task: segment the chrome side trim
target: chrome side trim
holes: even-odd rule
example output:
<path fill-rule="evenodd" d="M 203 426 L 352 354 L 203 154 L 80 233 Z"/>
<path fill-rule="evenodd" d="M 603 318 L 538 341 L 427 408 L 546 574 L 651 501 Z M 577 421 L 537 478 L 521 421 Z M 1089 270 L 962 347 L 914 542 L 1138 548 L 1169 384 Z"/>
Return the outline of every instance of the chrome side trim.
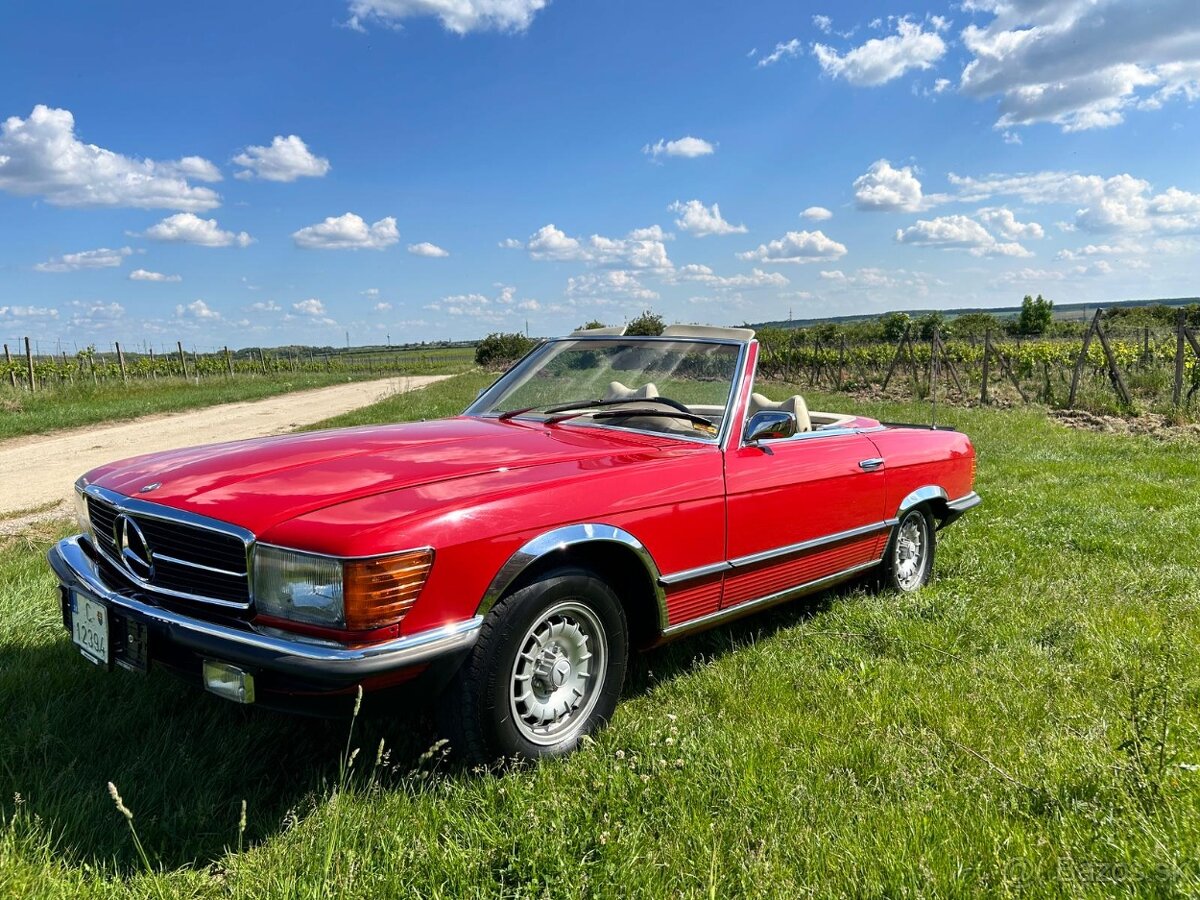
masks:
<path fill-rule="evenodd" d="M 734 568 L 753 565 L 781 557 L 803 552 L 830 544 L 868 535 L 894 526 L 898 521 L 893 518 L 802 542 L 729 560 L 729 565 Z"/>
<path fill-rule="evenodd" d="M 235 649 L 239 647 L 253 652 L 273 654 L 271 668 L 299 675 L 310 674 L 315 671 L 358 677 L 426 662 L 438 656 L 472 646 L 483 620 L 478 616 L 381 643 L 358 647 L 353 647 L 280 636 L 277 630 L 272 634 L 230 627 L 179 614 L 112 591 L 102 581 L 94 563 L 83 548 L 78 535 L 61 540 L 48 554 L 51 565 L 61 582 L 69 587 L 80 588 L 119 609 L 132 612 L 168 628 L 173 639 L 181 644 L 210 653 L 214 639 Z"/>
<path fill-rule="evenodd" d="M 935 485 L 928 485 L 919 488 L 908 495 L 901 501 L 897 514 L 897 518 L 916 505 L 934 500 L 948 501 L 948 495 L 943 488 Z"/>
<path fill-rule="evenodd" d="M 659 578 L 659 583 L 665 586 L 671 586 L 710 575 L 756 564 L 822 547 L 830 544 L 865 536 L 897 525 L 898 519 L 890 518 L 876 523 L 827 535 L 822 537 L 741 557 L 666 575 Z"/>
<path fill-rule="evenodd" d="M 718 624 L 728 619 L 735 618 L 761 607 L 822 588 L 878 565 L 881 560 L 872 560 L 830 575 L 716 611 L 702 617 L 677 624 L 663 630 L 664 637 L 668 637 Z"/>
<path fill-rule="evenodd" d="M 581 523 L 557 528 L 542 534 L 528 541 L 509 558 L 493 578 L 476 611 L 476 617 L 485 616 L 507 589 L 527 567 L 549 553 L 579 545 L 593 543 L 616 543 L 633 551 L 641 561 L 654 586 L 659 617 L 660 628 L 665 628 L 668 621 L 665 594 L 660 584 L 661 574 L 651 554 L 637 538 L 617 526 L 594 523 Z"/>
<path fill-rule="evenodd" d="M 661 585 L 669 586 L 727 571 L 734 567 L 727 561 L 707 565 L 662 576 L 658 580 Z"/>

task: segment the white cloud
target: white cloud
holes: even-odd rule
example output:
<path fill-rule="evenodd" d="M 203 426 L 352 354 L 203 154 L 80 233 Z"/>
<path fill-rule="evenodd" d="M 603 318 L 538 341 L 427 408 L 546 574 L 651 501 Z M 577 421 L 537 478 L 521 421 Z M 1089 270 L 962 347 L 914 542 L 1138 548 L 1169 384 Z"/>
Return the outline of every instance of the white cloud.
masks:
<path fill-rule="evenodd" d="M 708 208 L 699 200 L 694 199 L 686 202 L 676 201 L 667 208 L 679 215 L 674 224 L 682 230 L 700 237 L 712 235 L 724 235 L 748 232 L 744 224 L 734 225 L 723 219 L 720 213 L 718 204 L 714 203 Z"/>
<path fill-rule="evenodd" d="M 182 281 L 182 276 L 175 274 L 169 275 L 140 268 L 131 272 L 129 276 L 129 280 L 165 283 L 177 283 Z"/>
<path fill-rule="evenodd" d="M 1001 236 L 1010 240 L 1035 239 L 1042 239 L 1044 235 L 1044 230 L 1041 225 L 1035 222 L 1023 223 L 1017 221 L 1012 211 L 1004 207 L 990 207 L 978 210 L 976 214 L 978 218 Z"/>
<path fill-rule="evenodd" d="M 1180 94 L 1191 101 L 1200 95 L 1200 23 L 1194 0 L 1162 0 L 1149 4 L 1131 0 L 1102 0 L 1098 2 L 1030 2 L 1026 0 L 971 0 L 970 9 L 995 16 L 986 26 L 970 25 L 962 31 L 963 44 L 973 57 L 962 72 L 961 91 L 976 98 L 1000 97 L 998 129 L 1049 121 L 1067 132 L 1118 125 L 1133 105 L 1155 110 Z"/>
<path fill-rule="evenodd" d="M 940 94 L 947 90 L 951 86 L 952 82 L 946 78 L 937 78 L 934 83 L 933 90 L 933 94 Z"/>
<path fill-rule="evenodd" d="M 369 288 L 360 292 L 361 295 L 371 298 L 379 297 L 380 291 L 378 288 Z"/>
<path fill-rule="evenodd" d="M 498 246 L 503 249 L 524 249 L 525 245 L 522 241 L 514 238 L 506 238 L 498 243 Z"/>
<path fill-rule="evenodd" d="M 425 16 L 437 17 L 445 29 L 460 35 L 477 31 L 494 30 L 504 32 L 520 32 L 528 28 L 537 13 L 548 5 L 549 0 L 350 0 L 349 9 L 351 16 L 346 26 L 361 31 L 365 22 L 376 21 L 387 27 L 399 27 L 402 21 L 409 18 Z"/>
<path fill-rule="evenodd" d="M 584 240 L 569 236 L 552 223 L 539 228 L 525 246 L 533 260 L 580 261 L 608 267 L 670 271 L 672 267 L 664 242 L 666 235 L 656 225 L 649 229 L 636 229 L 623 238 L 610 238 L 595 234 Z"/>
<path fill-rule="evenodd" d="M 925 198 L 922 187 L 913 167 L 894 168 L 887 159 L 880 159 L 871 165 L 867 172 L 855 179 L 853 183 L 856 204 L 859 209 L 871 211 L 896 211 L 915 212 L 926 208 L 941 197 Z"/>
<path fill-rule="evenodd" d="M 74 133 L 74 118 L 70 111 L 38 104 L 25 120 L 13 115 L 0 125 L 0 189 L 22 196 L 41 196 L 53 205 L 71 207 L 108 207 L 159 208 L 201 211 L 220 206 L 220 197 L 211 188 L 191 186 L 187 179 L 210 181 L 221 180 L 215 165 L 194 155 L 171 163 L 129 157 L 79 140 Z"/>
<path fill-rule="evenodd" d="M 928 220 L 918 220 L 914 225 L 895 231 L 896 242 L 919 246 L 967 250 L 972 256 L 1007 256 L 1024 257 L 1032 255 L 1017 242 L 1000 242 L 980 223 L 964 215 L 951 215 Z"/>
<path fill-rule="evenodd" d="M 536 311 L 541 309 L 541 305 L 537 300 L 530 298 L 519 300 L 515 286 L 498 285 L 499 293 L 492 298 L 479 292 L 446 296 L 426 306 L 429 310 L 451 316 L 472 318 L 490 324 L 499 324 L 512 321 L 513 317 L 523 312 Z"/>
<path fill-rule="evenodd" d="M 1003 143 L 1011 145 L 1020 145 L 1024 142 L 1019 134 L 1009 130 L 1005 130 L 1002 135 Z"/>
<path fill-rule="evenodd" d="M 176 305 L 175 314 L 177 318 L 199 321 L 216 321 L 222 318 L 220 313 L 212 308 L 202 299 L 198 299 L 186 305 Z"/>
<path fill-rule="evenodd" d="M 119 303 L 115 302 L 108 303 L 72 301 L 71 306 L 74 310 L 68 322 L 69 327 L 88 334 L 110 327 L 124 318 L 126 309 Z"/>
<path fill-rule="evenodd" d="M 449 252 L 439 246 L 429 242 L 419 242 L 421 243 L 410 244 L 407 249 L 410 254 L 432 258 L 444 258 L 450 256 Z"/>
<path fill-rule="evenodd" d="M 843 78 L 853 85 L 864 86 L 881 85 L 896 78 L 913 69 L 930 69 L 946 52 L 946 44 L 938 33 L 936 22 L 933 31 L 925 31 L 923 25 L 906 18 L 901 18 L 896 23 L 897 33 L 884 38 L 873 38 L 843 54 L 828 46 L 818 43 L 813 44 L 813 52 L 824 72 L 832 77 Z"/>
<path fill-rule="evenodd" d="M 697 264 L 689 264 L 678 269 L 675 274 L 676 280 L 701 283 L 719 290 L 771 287 L 782 288 L 790 284 L 789 278 L 778 272 L 768 272 L 754 267 L 750 275 L 740 274 L 729 276 L 719 276 L 708 266 Z"/>
<path fill-rule="evenodd" d="M 663 155 L 674 157 L 694 158 L 713 154 L 716 146 L 705 140 L 691 136 L 685 136 L 679 139 L 668 141 L 661 139 L 654 144 L 646 144 L 641 151 L 656 160 Z"/>
<path fill-rule="evenodd" d="M 805 263 L 835 260 L 845 255 L 848 249 L 842 244 L 828 237 L 821 230 L 813 231 L 787 232 L 784 237 L 761 245 L 754 250 L 736 254 L 743 260 L 755 260 L 767 263 Z"/>
<path fill-rule="evenodd" d="M 103 248 L 66 254 L 35 265 L 34 269 L 39 272 L 48 273 L 57 273 L 89 269 L 117 267 L 133 252 L 128 246 L 118 249 Z"/>
<path fill-rule="evenodd" d="M 328 159 L 315 156 L 300 137 L 296 135 L 283 136 L 276 135 L 269 146 L 249 146 L 232 160 L 237 165 L 244 168 L 234 176 L 240 179 L 256 178 L 278 182 L 291 182 L 301 177 L 321 177 L 328 173 L 331 167 Z"/>
<path fill-rule="evenodd" d="M 824 221 L 832 218 L 833 214 L 829 209 L 819 206 L 810 206 L 800 213 L 801 217 L 816 221 Z"/>
<path fill-rule="evenodd" d="M 210 247 L 226 247 L 235 245 L 243 248 L 254 242 L 253 238 L 245 231 L 237 233 L 222 230 L 215 219 L 203 219 L 189 212 L 175 214 L 150 227 L 140 235 L 157 241 L 187 243 Z"/>
<path fill-rule="evenodd" d="M 254 302 L 249 307 L 250 311 L 263 312 L 278 312 L 282 311 L 282 307 L 273 300 Z"/>
<path fill-rule="evenodd" d="M 598 273 L 589 273 L 569 278 L 566 289 L 567 297 L 604 297 L 619 296 L 648 301 L 659 299 L 659 294 L 642 284 L 637 273 L 625 270 L 610 270 Z"/>
<path fill-rule="evenodd" d="M 311 298 L 291 304 L 292 309 L 301 314 L 309 316 L 324 316 L 326 311 L 323 302 L 316 298 Z"/>
<path fill-rule="evenodd" d="M 0 322 L 11 322 L 28 319 L 57 319 L 59 315 L 57 308 L 37 307 L 25 305 L 0 305 Z"/>
<path fill-rule="evenodd" d="M 374 304 L 373 310 L 377 312 L 385 312 L 389 311 L 393 308 L 391 303 L 385 301 Z"/>
<path fill-rule="evenodd" d="M 1065 225 L 1067 231 L 1080 230 L 1093 233 L 1184 233 L 1200 231 L 1200 195 L 1172 187 L 1159 194 L 1152 194 L 1152 184 L 1127 173 L 1110 177 L 1051 171 L 1011 175 L 990 175 L 983 178 L 960 177 L 952 173 L 947 178 L 958 190 L 959 199 L 976 201 L 998 196 L 1014 196 L 1029 204 L 1061 204 L 1075 206 L 1074 221 Z"/>
<path fill-rule="evenodd" d="M 1116 244 L 1090 244 L 1074 249 L 1063 249 L 1056 254 L 1056 258 L 1062 260 L 1073 260 L 1095 256 L 1130 254 L 1142 253 L 1142 248 L 1131 242 Z"/>
<path fill-rule="evenodd" d="M 826 15 L 817 14 L 812 16 L 812 24 L 820 31 L 826 34 L 830 34 L 832 29 L 832 18 Z"/>
<path fill-rule="evenodd" d="M 398 242 L 399 234 L 394 217 L 385 217 L 368 226 L 364 219 L 356 214 L 348 212 L 340 216 L 327 218 L 321 223 L 303 228 L 292 234 L 296 246 L 306 249 L 368 249 L 381 250 Z"/>
<path fill-rule="evenodd" d="M 773 51 L 768 55 L 761 57 L 757 63 L 757 67 L 766 67 L 774 64 L 785 57 L 795 57 L 799 52 L 801 48 L 801 42 L 796 37 L 788 41 L 777 43 Z"/>

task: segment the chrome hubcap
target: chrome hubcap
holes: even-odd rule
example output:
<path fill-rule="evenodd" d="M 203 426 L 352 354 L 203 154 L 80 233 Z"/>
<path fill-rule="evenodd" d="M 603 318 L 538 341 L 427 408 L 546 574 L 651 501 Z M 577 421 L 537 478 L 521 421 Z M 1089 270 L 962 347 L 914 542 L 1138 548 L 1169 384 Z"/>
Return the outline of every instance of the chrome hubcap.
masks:
<path fill-rule="evenodd" d="M 919 586 L 923 578 L 928 542 L 925 523 L 919 514 L 908 516 L 900 526 L 895 546 L 894 570 L 900 587 L 905 590 L 912 590 Z"/>
<path fill-rule="evenodd" d="M 595 613 L 579 601 L 564 601 L 548 609 L 527 632 L 521 643 L 512 670 L 510 702 L 514 720 L 523 737 L 536 744 L 548 745 L 563 741 L 585 724 L 598 699 L 604 681 L 608 651 L 604 630 Z"/>

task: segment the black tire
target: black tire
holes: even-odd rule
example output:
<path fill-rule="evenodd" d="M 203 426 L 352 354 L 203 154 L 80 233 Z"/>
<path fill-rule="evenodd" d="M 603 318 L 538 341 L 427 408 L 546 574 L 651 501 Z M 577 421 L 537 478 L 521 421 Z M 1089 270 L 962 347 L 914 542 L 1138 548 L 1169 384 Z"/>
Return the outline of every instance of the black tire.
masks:
<path fill-rule="evenodd" d="M 904 513 L 894 529 L 886 549 L 880 572 L 880 588 L 904 593 L 916 591 L 928 583 L 932 575 L 936 552 L 936 531 L 933 519 L 925 507 L 917 507 Z M 902 546 L 902 535 L 910 536 L 913 528 L 920 536 L 920 549 L 915 571 L 907 563 L 912 560 L 910 547 Z"/>
<path fill-rule="evenodd" d="M 566 568 L 551 571 L 497 602 L 483 622 L 478 639 L 436 706 L 440 730 L 454 755 L 468 764 L 485 764 L 502 758 L 538 759 L 565 755 L 576 749 L 582 737 L 603 728 L 612 715 L 622 689 L 627 666 L 629 639 L 625 612 L 613 589 L 589 570 Z M 549 683 L 560 677 L 585 686 L 576 708 L 549 725 L 550 733 L 534 735 L 533 715 L 517 698 L 518 654 L 527 651 L 520 660 L 530 661 L 529 649 L 539 647 L 535 627 L 545 634 L 548 614 L 576 641 L 576 645 L 604 662 L 600 670 L 584 674 L 587 662 L 567 663 L 568 676 L 562 676 L 561 662 L 552 667 L 546 680 L 535 674 L 527 695 L 539 684 L 552 700 L 564 686 Z M 554 642 L 534 656 L 539 660 L 554 660 Z M 532 663 L 519 662 L 527 670 Z"/>

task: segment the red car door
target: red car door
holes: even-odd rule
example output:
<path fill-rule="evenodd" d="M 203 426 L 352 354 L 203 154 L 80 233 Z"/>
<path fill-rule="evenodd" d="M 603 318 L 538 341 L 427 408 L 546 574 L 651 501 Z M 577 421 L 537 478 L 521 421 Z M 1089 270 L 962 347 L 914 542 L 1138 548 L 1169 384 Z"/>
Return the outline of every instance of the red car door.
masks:
<path fill-rule="evenodd" d="M 874 444 L 864 434 L 844 431 L 806 432 L 792 438 L 764 442 L 770 453 L 759 446 L 741 446 L 738 440 L 726 453 L 727 529 L 727 558 L 734 568 L 726 573 L 722 599 L 722 609 L 786 592 L 790 589 L 861 568 L 880 558 L 888 526 L 884 504 L 884 465 Z"/>

